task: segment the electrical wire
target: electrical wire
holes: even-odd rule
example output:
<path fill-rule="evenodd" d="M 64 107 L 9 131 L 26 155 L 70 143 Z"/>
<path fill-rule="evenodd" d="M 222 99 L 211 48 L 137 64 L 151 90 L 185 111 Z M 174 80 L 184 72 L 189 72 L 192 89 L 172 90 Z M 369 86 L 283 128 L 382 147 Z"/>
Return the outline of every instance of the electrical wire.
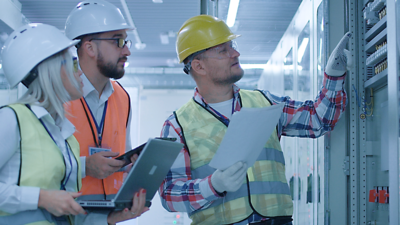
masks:
<path fill-rule="evenodd" d="M 366 107 L 366 110 L 371 112 L 369 113 L 371 114 L 366 114 L 366 116 L 372 116 L 373 114 L 374 103 L 373 98 L 373 90 L 374 89 L 370 88 L 370 101 L 369 103 L 365 102 L 365 105 L 370 107 Z M 368 109 L 369 108 L 371 109 Z"/>

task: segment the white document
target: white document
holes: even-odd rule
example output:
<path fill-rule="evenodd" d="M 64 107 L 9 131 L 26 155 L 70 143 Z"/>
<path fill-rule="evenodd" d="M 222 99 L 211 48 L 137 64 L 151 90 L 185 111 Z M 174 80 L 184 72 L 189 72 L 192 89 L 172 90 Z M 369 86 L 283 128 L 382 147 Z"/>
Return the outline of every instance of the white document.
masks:
<path fill-rule="evenodd" d="M 226 133 L 215 155 L 209 164 L 209 166 L 217 169 L 224 170 L 238 161 L 246 162 L 248 167 L 252 167 L 275 128 L 283 111 L 284 103 L 280 103 L 280 104 L 262 108 L 243 108 L 239 111 L 233 114 Z"/>

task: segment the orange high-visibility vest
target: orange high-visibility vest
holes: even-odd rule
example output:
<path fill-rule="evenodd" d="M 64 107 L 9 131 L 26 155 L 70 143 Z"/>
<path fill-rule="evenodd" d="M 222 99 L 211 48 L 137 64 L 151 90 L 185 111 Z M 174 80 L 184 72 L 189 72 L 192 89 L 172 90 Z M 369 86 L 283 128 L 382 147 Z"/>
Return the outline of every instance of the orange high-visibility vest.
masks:
<path fill-rule="evenodd" d="M 121 154 L 125 153 L 126 133 L 130 108 L 130 99 L 128 94 L 117 81 L 111 81 L 114 91 L 108 99 L 108 103 L 103 129 L 101 145 L 99 147 L 97 128 L 90 112 L 88 106 L 83 98 L 73 101 L 71 101 L 69 106 L 66 106 L 66 111 L 72 115 L 67 115 L 68 119 L 73 123 L 76 128 L 76 132 L 74 134 L 80 145 L 80 156 L 89 156 L 89 147 L 98 147 L 110 149 Z M 98 198 L 102 199 L 106 196 L 108 200 L 110 196 L 116 194 L 121 186 L 123 181 L 123 172 L 117 172 L 104 179 L 98 179 L 93 177 L 87 176 L 82 180 L 82 188 L 81 190 L 83 195 L 94 195 Z"/>

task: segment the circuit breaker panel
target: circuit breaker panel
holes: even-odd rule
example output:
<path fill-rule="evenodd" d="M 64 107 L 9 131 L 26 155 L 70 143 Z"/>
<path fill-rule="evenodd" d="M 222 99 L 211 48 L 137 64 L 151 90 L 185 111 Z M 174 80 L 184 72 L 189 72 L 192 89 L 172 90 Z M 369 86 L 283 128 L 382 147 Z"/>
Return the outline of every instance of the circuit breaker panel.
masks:
<path fill-rule="evenodd" d="M 364 68 L 360 67 L 364 75 L 364 90 L 357 90 L 356 87 L 351 87 L 357 96 L 357 104 L 359 108 L 359 119 L 365 121 L 365 140 L 361 140 L 360 149 L 360 155 L 366 159 L 360 162 L 360 173 L 365 175 L 365 180 L 360 180 L 361 186 L 365 185 L 365 193 L 368 196 L 360 196 L 360 199 L 366 199 L 366 212 L 360 211 L 360 216 L 366 216 L 366 220 L 367 224 L 389 224 L 389 176 L 388 133 L 387 129 L 389 121 L 388 116 L 388 45 L 387 7 L 386 0 L 366 1 L 363 9 L 364 21 L 364 30 L 363 34 L 358 41 L 364 42 L 364 49 L 360 49 L 360 55 L 365 59 Z"/>

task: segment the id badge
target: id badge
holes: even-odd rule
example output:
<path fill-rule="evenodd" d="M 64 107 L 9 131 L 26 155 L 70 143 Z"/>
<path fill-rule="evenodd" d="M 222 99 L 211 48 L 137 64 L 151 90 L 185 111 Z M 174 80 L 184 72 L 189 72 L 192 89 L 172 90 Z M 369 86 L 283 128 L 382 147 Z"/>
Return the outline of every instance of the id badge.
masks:
<path fill-rule="evenodd" d="M 111 152 L 111 149 L 103 148 L 93 147 L 89 147 L 89 155 L 92 155 L 96 153 L 105 151 L 110 152 Z"/>

